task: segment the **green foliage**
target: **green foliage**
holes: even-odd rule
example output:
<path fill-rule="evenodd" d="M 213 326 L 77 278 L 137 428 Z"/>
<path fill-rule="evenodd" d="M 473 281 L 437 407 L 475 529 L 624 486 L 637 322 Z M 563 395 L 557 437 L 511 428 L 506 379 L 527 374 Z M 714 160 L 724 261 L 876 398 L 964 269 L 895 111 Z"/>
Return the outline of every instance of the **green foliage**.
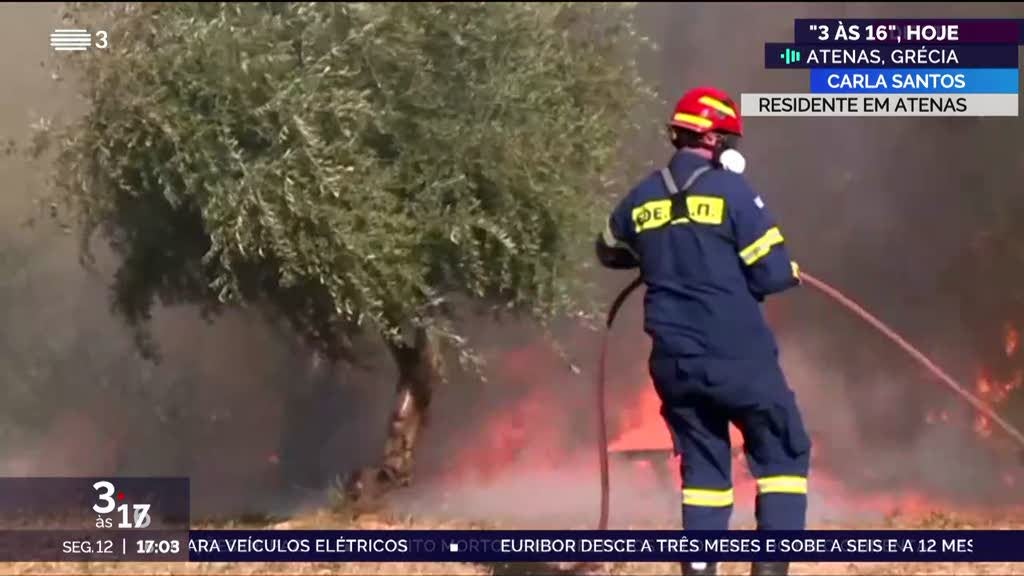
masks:
<path fill-rule="evenodd" d="M 368 323 L 394 342 L 406 327 L 440 327 L 451 311 L 445 304 L 460 295 L 544 319 L 572 310 L 581 292 L 580 264 L 591 258 L 592 240 L 606 213 L 603 190 L 619 167 L 615 161 L 637 100 L 646 93 L 635 66 L 635 54 L 644 44 L 631 27 L 632 6 L 620 4 L 484 3 L 139 4 L 101 9 L 111 48 L 80 55 L 88 110 L 83 120 L 59 136 L 59 188 L 88 237 L 99 231 L 123 258 L 115 284 L 116 310 L 141 327 L 155 301 L 197 303 L 213 310 L 225 304 L 253 304 L 282 315 L 327 351 L 338 351 L 346 335 Z M 76 21 L 84 21 L 96 7 L 75 6 Z"/>

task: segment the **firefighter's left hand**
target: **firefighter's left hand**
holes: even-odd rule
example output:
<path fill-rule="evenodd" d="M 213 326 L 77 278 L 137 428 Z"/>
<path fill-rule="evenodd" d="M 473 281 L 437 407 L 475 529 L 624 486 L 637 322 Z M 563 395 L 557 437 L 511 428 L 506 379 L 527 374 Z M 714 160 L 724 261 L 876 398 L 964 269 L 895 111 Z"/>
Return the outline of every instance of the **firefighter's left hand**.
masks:
<path fill-rule="evenodd" d="M 791 267 L 793 276 L 796 280 L 798 285 L 802 284 L 802 281 L 800 273 L 800 268 L 797 262 L 791 260 Z"/>

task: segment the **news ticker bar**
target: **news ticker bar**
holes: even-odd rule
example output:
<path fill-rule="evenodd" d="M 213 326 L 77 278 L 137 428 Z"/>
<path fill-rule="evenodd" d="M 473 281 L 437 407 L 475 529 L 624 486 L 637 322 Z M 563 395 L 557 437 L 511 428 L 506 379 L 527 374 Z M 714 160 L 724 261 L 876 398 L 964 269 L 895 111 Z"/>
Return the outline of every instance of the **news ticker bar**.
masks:
<path fill-rule="evenodd" d="M 825 117 L 1001 117 L 1016 117 L 1019 112 L 1019 96 L 1015 94 L 924 94 L 918 95 L 896 94 L 811 94 L 777 93 L 751 94 L 745 93 L 741 95 L 740 107 L 745 117 L 769 116 L 792 117 L 812 116 Z"/>
<path fill-rule="evenodd" d="M 794 24 L 794 39 L 796 43 L 819 44 L 835 44 L 866 41 L 885 44 L 920 43 L 931 44 L 1011 44 L 1016 45 L 1024 43 L 1024 20 L 1018 19 L 795 19 Z"/>
<path fill-rule="evenodd" d="M 906 94 L 1018 94 L 1020 78 L 1018 69 L 945 69 L 923 70 L 831 69 L 811 69 L 810 74 L 810 93 L 881 93 Z"/>
<path fill-rule="evenodd" d="M 114 530 L 95 529 L 91 530 L 0 530 L 0 562 L 24 562 L 141 561 L 189 561 L 189 534 L 187 530 L 170 531 L 166 530 Z"/>
<path fill-rule="evenodd" d="M 181 533 L 153 531 L 84 534 L 68 532 L 0 532 L 0 561 L 109 561 L 286 562 L 582 562 L 775 561 L 806 562 L 1024 562 L 1023 531 L 998 530 L 990 531 L 770 531 L 688 532 L 677 530 L 651 531 L 442 531 L 372 530 L 277 531 L 271 530 L 203 530 Z"/>
<path fill-rule="evenodd" d="M 866 44 L 854 44 L 838 46 L 829 46 L 818 44 L 784 43 L 765 43 L 764 48 L 765 69 L 847 68 L 1019 68 L 1018 45 L 999 45 L 913 46 Z"/>

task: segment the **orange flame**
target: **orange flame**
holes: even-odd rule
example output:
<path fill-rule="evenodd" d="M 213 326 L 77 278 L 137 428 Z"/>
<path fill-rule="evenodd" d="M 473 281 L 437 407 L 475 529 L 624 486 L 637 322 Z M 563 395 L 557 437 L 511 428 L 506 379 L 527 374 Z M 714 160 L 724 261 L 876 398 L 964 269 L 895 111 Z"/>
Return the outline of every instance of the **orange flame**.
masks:
<path fill-rule="evenodd" d="M 471 444 L 458 449 L 448 470 L 459 474 L 470 473 L 483 480 L 499 476 L 506 467 L 525 464 L 545 468 L 564 463 L 566 457 L 573 457 L 580 449 L 565 430 L 564 405 L 557 401 L 550 387 L 536 384 L 534 376 L 539 372 L 553 374 L 562 365 L 542 351 L 530 346 L 505 353 L 499 370 L 510 382 L 520 386 L 521 393 L 518 402 L 474 428 Z M 609 416 L 618 416 L 616 429 L 610 439 L 609 450 L 613 452 L 640 450 L 673 450 L 671 436 L 660 413 L 661 401 L 649 380 L 628 405 L 609 405 Z M 827 470 L 815 469 L 814 474 L 815 492 L 829 501 L 845 507 L 875 511 L 895 511 L 912 514 L 929 512 L 943 508 L 956 508 L 959 512 L 967 508 L 912 490 L 888 490 L 882 493 L 868 493 L 857 489 L 847 480 L 841 480 Z M 994 426 L 989 417 L 979 413 L 955 412 L 937 406 L 926 411 L 923 417 L 927 425 L 952 424 L 968 434 L 972 432 L 987 440 L 994 436 Z M 973 383 L 978 396 L 994 407 L 1004 403 L 1015 391 L 1024 387 L 1024 370 L 1018 370 L 1009 378 L 981 370 Z M 751 503 L 756 488 L 744 461 L 742 436 L 736 428 L 730 427 L 735 472 L 734 485 L 738 502 L 742 499 Z M 1020 335 L 1014 326 L 1006 325 L 1002 353 L 1013 358 L 1020 346 Z M 1006 471 L 993 478 L 1010 489 L 1024 485 L 1016 474 Z M 653 477 L 660 473 L 656 462 L 639 460 L 632 463 L 637 471 Z M 864 468 L 863 479 L 883 479 L 887 471 Z M 821 451 L 826 443 L 812 443 L 812 459 Z"/>
<path fill-rule="evenodd" d="M 1014 326 L 1007 324 L 1005 332 L 1004 345 L 1004 350 L 1007 357 L 1012 357 L 1017 351 L 1019 347 L 1020 335 L 1018 330 Z"/>
<path fill-rule="evenodd" d="M 631 450 L 672 449 L 671 437 L 666 425 L 660 415 L 661 402 L 651 383 L 645 389 L 634 406 L 626 411 L 626 431 L 609 443 L 609 450 L 613 452 Z"/>
<path fill-rule="evenodd" d="M 974 429 L 977 434 L 983 438 L 987 438 L 991 437 L 993 432 L 991 422 L 989 418 L 981 414 L 975 416 Z"/>
<path fill-rule="evenodd" d="M 818 469 L 815 473 L 815 491 L 833 502 L 856 509 L 915 515 L 929 513 L 938 509 L 954 508 L 966 512 L 970 507 L 936 498 L 923 492 L 905 489 L 875 493 L 860 490 L 824 470 Z M 670 450 L 672 446 L 664 421 L 660 416 L 660 402 L 652 385 L 648 384 L 628 411 L 622 433 L 611 442 L 612 451 L 661 449 Z M 925 423 L 932 425 L 941 424 L 962 426 L 966 432 L 972 429 L 979 437 L 987 439 L 995 435 L 992 419 L 977 413 L 972 420 L 968 418 L 960 419 L 949 409 L 933 408 L 924 414 Z M 730 426 L 730 438 L 733 448 L 734 486 L 738 501 L 754 494 L 756 488 L 744 461 L 742 436 L 736 428 Z M 1018 389 L 1024 384 L 1024 372 L 1017 372 L 1012 379 L 1004 381 L 994 379 L 986 373 L 981 373 L 974 384 L 979 396 L 993 403 L 1004 401 L 1011 391 Z M 1006 487 L 1018 486 L 1018 479 L 1013 474 L 1005 473 L 998 477 Z M 862 475 L 864 479 L 881 478 L 881 474 L 876 470 L 867 467 Z M 636 469 L 648 471 L 651 464 L 636 462 Z M 824 444 L 813 442 L 813 452 L 819 452 Z"/>
<path fill-rule="evenodd" d="M 992 390 L 992 386 L 988 379 L 984 375 L 979 377 L 976 383 L 976 388 L 979 394 L 984 397 Z"/>
<path fill-rule="evenodd" d="M 1012 391 L 1020 389 L 1022 387 L 1022 383 L 1024 383 L 1024 371 L 1018 370 L 1014 374 L 1013 378 L 1008 381 L 1004 384 L 1004 389 L 1007 394 L 1011 393 Z"/>

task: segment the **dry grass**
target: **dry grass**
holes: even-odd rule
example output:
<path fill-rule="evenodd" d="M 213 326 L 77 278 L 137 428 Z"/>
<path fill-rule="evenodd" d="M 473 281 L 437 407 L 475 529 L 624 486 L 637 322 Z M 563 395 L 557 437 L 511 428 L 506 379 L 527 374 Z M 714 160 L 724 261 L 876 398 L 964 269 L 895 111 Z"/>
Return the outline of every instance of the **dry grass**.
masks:
<path fill-rule="evenodd" d="M 365 575 L 376 574 L 521 576 L 529 574 L 594 575 L 648 575 L 679 574 L 678 565 L 666 563 L 645 563 L 599 564 L 582 566 L 569 564 L 513 564 L 491 565 L 456 563 L 277 563 L 230 564 L 226 563 L 64 563 L 0 563 L 1 574 L 145 574 L 149 575 L 178 574 L 221 574 L 228 575 L 271 574 L 319 575 L 324 574 Z M 921 563 L 907 564 L 885 563 L 807 563 L 792 565 L 791 575 L 895 575 L 980 574 L 989 575 L 1024 574 L 1024 566 L 1010 563 Z M 365 515 L 355 519 L 326 512 L 320 512 L 284 522 L 270 525 L 253 522 L 234 522 L 212 526 L 216 528 L 257 529 L 480 529 L 488 526 L 471 523 L 436 522 L 377 515 Z M 881 524 L 849 526 L 845 528 L 906 529 L 1024 529 L 1024 520 L 1017 516 L 1009 518 L 946 514 L 933 514 L 925 517 L 909 518 L 891 517 Z M 728 563 L 721 566 L 719 574 L 730 575 L 748 574 L 748 563 Z M 815 528 L 833 529 L 841 526 L 823 525 Z"/>

